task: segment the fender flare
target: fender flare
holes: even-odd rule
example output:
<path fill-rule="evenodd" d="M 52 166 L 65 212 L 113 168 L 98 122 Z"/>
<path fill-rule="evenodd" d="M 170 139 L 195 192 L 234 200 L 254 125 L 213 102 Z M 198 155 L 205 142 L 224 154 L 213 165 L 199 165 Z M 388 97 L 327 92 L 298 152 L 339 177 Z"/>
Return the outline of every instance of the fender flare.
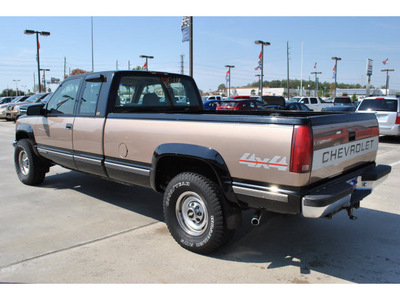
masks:
<path fill-rule="evenodd" d="M 218 179 L 218 183 L 226 197 L 228 201 L 235 203 L 239 203 L 238 202 L 232 188 L 232 179 L 226 163 L 220 154 L 214 149 L 192 144 L 176 143 L 167 143 L 158 146 L 153 153 L 152 164 L 152 170 L 150 174 L 150 184 L 153 189 L 157 191 L 156 183 L 157 165 L 161 158 L 168 157 L 180 157 L 198 160 L 208 165 L 213 171 Z"/>

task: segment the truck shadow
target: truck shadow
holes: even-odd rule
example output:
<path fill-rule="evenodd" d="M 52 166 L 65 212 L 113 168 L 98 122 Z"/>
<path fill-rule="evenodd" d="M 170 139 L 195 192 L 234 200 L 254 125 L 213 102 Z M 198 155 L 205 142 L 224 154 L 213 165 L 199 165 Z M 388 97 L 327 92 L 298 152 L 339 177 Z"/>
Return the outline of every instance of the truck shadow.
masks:
<path fill-rule="evenodd" d="M 394 144 L 400 144 L 400 137 L 390 136 L 380 136 L 379 138 L 379 142 L 381 143 Z"/>
<path fill-rule="evenodd" d="M 270 213 L 265 213 L 261 224 L 257 227 L 251 227 L 250 222 L 251 214 L 245 212 L 244 221 L 248 221 L 236 233 L 232 241 L 212 257 L 220 259 L 239 262 L 253 263 L 255 267 L 265 271 L 278 268 L 293 267 L 298 269 L 298 275 L 303 275 L 303 279 L 313 271 L 357 283 L 400 283 L 400 215 L 363 208 L 359 208 L 354 214 L 359 218 L 355 221 L 349 220 L 345 211 L 341 212 L 334 216 L 332 220 L 320 219 L 308 219 L 301 216 L 288 216 Z"/>
<path fill-rule="evenodd" d="M 208 256 L 213 259 L 253 264 L 255 268 L 265 271 L 289 267 L 297 269 L 298 274 L 303 276 L 302 280 L 296 282 L 307 282 L 307 275 L 314 272 L 336 277 L 348 281 L 359 283 L 400 283 L 400 215 L 365 208 L 361 208 L 355 211 L 356 221 L 349 220 L 345 211 L 341 212 L 334 216 L 332 220 L 318 219 L 308 219 L 299 215 L 291 216 L 265 212 L 258 227 L 253 227 L 250 223 L 253 211 L 244 211 L 243 216 L 243 224 L 236 232 L 231 241 L 217 252 Z M 136 186 L 130 186 L 73 171 L 48 176 L 40 187 L 58 189 L 72 189 L 94 198 L 145 216 L 164 222 L 162 207 L 162 195 L 149 189 Z"/>
<path fill-rule="evenodd" d="M 45 180 L 40 186 L 41 188 L 68 189 L 75 190 L 81 193 L 97 199 L 137 213 L 154 219 L 160 221 L 164 220 L 162 209 L 162 195 L 147 188 L 122 184 L 91 175 L 89 175 L 74 171 L 66 172 L 59 174 L 46 176 Z"/>

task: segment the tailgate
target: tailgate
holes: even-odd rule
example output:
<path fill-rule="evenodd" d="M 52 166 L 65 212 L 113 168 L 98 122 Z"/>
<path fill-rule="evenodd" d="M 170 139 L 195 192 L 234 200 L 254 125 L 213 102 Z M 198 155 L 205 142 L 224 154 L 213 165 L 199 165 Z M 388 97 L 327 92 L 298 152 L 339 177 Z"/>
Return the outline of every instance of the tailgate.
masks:
<path fill-rule="evenodd" d="M 313 120 L 313 156 L 312 169 L 310 183 L 316 182 L 320 180 L 336 176 L 353 170 L 358 167 L 367 163 L 375 161 L 379 140 L 379 129 L 377 121 L 373 114 L 340 114 L 336 115 L 330 115 L 320 116 Z M 322 117 L 324 120 L 318 119 Z"/>

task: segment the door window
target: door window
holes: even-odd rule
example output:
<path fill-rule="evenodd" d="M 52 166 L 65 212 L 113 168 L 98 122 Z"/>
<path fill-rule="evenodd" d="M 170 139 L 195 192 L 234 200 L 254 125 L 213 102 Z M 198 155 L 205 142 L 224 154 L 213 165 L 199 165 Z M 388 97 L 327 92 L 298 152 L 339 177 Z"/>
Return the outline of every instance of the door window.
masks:
<path fill-rule="evenodd" d="M 80 78 L 78 79 L 74 79 L 66 81 L 60 86 L 49 101 L 47 106 L 47 110 L 49 114 L 53 114 L 72 115 L 74 110 L 74 107 L 81 80 Z"/>

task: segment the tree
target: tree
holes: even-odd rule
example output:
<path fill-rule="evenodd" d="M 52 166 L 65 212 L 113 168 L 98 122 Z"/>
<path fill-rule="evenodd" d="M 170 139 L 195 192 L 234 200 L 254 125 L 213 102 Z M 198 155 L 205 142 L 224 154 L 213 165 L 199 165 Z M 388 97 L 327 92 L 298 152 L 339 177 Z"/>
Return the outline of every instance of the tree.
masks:
<path fill-rule="evenodd" d="M 86 71 L 78 68 L 73 70 L 72 70 L 70 75 L 73 76 L 71 75 L 75 75 L 89 73 L 89 71 Z"/>
<path fill-rule="evenodd" d="M 218 87 L 218 91 L 223 90 L 227 89 L 226 88 L 226 85 L 224 84 L 220 84 Z"/>

